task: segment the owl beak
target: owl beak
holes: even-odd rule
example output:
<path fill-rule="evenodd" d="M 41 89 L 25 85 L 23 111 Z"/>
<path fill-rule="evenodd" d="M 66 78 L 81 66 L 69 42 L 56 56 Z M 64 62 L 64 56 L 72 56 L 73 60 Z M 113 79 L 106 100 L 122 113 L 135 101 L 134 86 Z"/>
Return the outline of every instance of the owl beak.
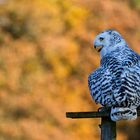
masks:
<path fill-rule="evenodd" d="M 94 45 L 94 48 L 99 52 L 102 50 L 103 46 L 98 46 Z"/>

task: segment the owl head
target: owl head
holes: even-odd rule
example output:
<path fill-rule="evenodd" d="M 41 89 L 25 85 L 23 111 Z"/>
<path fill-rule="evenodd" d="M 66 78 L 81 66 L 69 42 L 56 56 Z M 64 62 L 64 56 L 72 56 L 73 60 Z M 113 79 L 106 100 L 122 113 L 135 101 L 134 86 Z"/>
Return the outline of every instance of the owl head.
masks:
<path fill-rule="evenodd" d="M 100 51 L 101 56 L 103 56 L 107 54 L 108 53 L 110 53 L 119 47 L 120 49 L 123 45 L 124 47 L 126 43 L 125 41 L 119 32 L 115 31 L 116 30 L 108 29 L 110 30 L 106 30 L 97 35 L 94 40 L 93 45 L 94 43 L 94 48 L 98 50 L 99 53 Z"/>

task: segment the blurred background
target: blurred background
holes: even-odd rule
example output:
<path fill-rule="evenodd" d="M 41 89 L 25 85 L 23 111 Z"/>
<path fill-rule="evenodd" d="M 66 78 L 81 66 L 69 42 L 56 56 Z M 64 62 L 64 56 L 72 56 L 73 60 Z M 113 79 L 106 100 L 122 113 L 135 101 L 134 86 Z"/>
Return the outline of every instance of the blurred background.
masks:
<path fill-rule="evenodd" d="M 90 111 L 97 110 L 98 106 L 92 100 L 88 88 L 87 79 L 88 75 L 99 66 L 99 55 L 92 47 L 92 42 L 94 37 L 103 30 L 112 28 L 117 30 L 122 34 L 129 44 L 136 52 L 140 53 L 140 0 L 84 0 L 0 0 L 0 140 L 84 140 L 97 140 L 100 138 L 99 119 L 84 119 L 76 120 L 66 119 L 65 112 L 70 111 Z M 140 119 L 132 122 L 128 121 L 119 121 L 117 131 L 118 133 L 117 140 L 139 140 L 140 124 Z"/>

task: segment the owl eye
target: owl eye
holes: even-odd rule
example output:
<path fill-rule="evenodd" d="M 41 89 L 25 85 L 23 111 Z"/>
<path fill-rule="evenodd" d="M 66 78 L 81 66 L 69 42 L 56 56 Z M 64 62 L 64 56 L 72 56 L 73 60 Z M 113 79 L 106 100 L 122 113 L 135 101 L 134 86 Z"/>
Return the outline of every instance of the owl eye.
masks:
<path fill-rule="evenodd" d="M 105 39 L 102 37 L 100 37 L 99 40 L 102 41 Z"/>

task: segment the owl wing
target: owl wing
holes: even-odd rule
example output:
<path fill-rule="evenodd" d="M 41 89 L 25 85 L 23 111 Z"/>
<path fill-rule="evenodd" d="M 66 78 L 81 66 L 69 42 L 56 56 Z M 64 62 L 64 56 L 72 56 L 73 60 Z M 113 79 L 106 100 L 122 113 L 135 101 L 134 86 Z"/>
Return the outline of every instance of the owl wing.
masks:
<path fill-rule="evenodd" d="M 114 101 L 112 94 L 113 96 L 113 90 L 112 92 L 113 87 L 112 82 L 113 78 L 112 75 L 109 70 L 102 67 L 99 68 L 94 71 L 94 72 L 89 75 L 88 80 L 88 84 L 90 92 L 90 93 L 92 97 L 95 101 L 97 103 L 99 103 L 104 106 L 112 106 L 110 105 L 115 104 L 115 99 Z"/>
<path fill-rule="evenodd" d="M 121 86 L 119 92 L 114 96 L 118 103 L 120 103 L 124 106 L 137 108 L 140 104 L 140 66 L 136 65 L 135 66 L 127 68 L 126 68 L 121 76 Z M 125 100 L 123 99 L 122 101 L 122 99 L 125 95 Z"/>

